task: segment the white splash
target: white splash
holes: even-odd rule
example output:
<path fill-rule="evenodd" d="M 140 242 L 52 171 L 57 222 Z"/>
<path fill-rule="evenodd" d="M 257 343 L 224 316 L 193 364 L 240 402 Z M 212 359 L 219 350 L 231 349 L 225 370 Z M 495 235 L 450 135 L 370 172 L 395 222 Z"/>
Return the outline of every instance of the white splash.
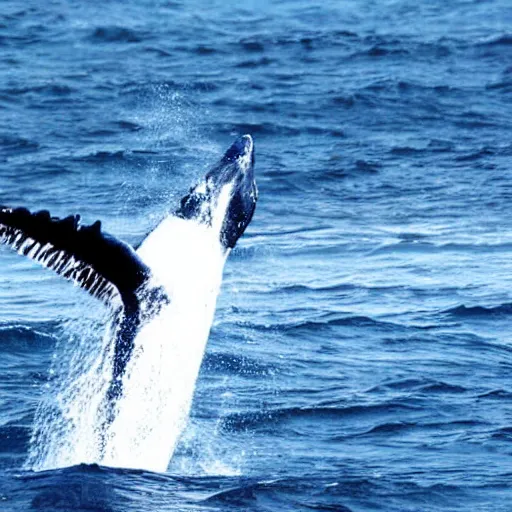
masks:
<path fill-rule="evenodd" d="M 231 186 L 227 185 L 219 196 L 211 226 L 171 216 L 167 218 L 151 233 L 138 250 L 138 254 L 151 269 L 156 282 L 164 286 L 171 300 L 152 321 L 143 327 L 136 337 L 134 351 L 123 380 L 123 393 L 117 404 L 117 415 L 106 433 L 99 430 L 105 425 L 101 404 L 110 379 L 114 340 L 110 329 L 105 333 L 102 350 L 86 365 L 82 365 L 81 375 L 68 376 L 68 383 L 60 397 L 66 425 L 56 434 L 49 432 L 35 440 L 38 445 L 43 439 L 49 446 L 36 449 L 36 455 L 32 457 L 31 468 L 38 470 L 94 462 L 110 466 L 165 471 L 173 454 L 178 439 L 187 422 L 196 382 L 214 315 L 217 296 L 221 285 L 223 268 L 228 253 L 221 247 L 219 234 L 231 194 Z"/>

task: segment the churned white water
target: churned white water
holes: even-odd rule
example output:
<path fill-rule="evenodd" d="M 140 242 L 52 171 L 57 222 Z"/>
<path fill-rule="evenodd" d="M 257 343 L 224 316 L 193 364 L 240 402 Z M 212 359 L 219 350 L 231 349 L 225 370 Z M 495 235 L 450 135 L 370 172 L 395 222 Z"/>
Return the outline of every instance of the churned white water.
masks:
<path fill-rule="evenodd" d="M 147 238 L 137 252 L 151 269 L 155 283 L 164 287 L 170 298 L 170 304 L 166 305 L 155 318 L 141 329 L 136 338 L 133 354 L 128 364 L 123 381 L 123 393 L 116 406 L 117 413 L 111 425 L 107 426 L 103 402 L 111 377 L 114 337 L 112 327 L 108 326 L 100 344 L 91 351 L 90 342 L 76 349 L 82 352 L 79 363 L 73 359 L 57 394 L 57 404 L 43 406 L 36 417 L 36 425 L 29 462 L 30 467 L 37 470 L 94 462 L 110 466 L 165 471 L 187 420 L 199 371 L 213 319 L 227 253 L 222 249 L 219 236 L 222 223 L 231 195 L 231 186 L 225 186 L 219 197 L 210 225 L 169 216 Z"/>

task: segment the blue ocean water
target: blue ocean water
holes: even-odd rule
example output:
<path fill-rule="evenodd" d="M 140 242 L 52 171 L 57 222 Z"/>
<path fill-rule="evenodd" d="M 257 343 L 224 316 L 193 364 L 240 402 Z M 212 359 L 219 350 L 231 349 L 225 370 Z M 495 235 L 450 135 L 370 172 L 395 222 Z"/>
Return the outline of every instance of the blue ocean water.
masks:
<path fill-rule="evenodd" d="M 316 4 L 302 0 L 227 2 L 148 0 L 129 1 L 1 0 L 0 13 L 0 204 L 45 208 L 59 216 L 79 212 L 87 223 L 102 218 L 105 230 L 136 243 L 172 208 L 185 191 L 240 133 L 254 135 L 260 200 L 252 223 L 228 261 L 214 325 L 197 385 L 190 420 L 166 474 L 83 465 L 40 472 L 27 467 L 36 407 L 49 394 L 57 362 L 69 356 L 67 329 L 94 305 L 80 291 L 6 249 L 0 253 L 0 506 L 1 510 L 202 511 L 402 511 L 512 511 L 512 297 L 512 140 L 512 5 L 506 0 L 405 1 L 401 0 L 329 0 Z"/>

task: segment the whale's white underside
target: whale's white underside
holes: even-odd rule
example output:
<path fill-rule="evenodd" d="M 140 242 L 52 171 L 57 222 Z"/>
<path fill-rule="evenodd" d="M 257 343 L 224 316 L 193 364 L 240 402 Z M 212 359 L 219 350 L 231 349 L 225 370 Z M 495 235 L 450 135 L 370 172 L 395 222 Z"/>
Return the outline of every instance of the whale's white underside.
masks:
<path fill-rule="evenodd" d="M 164 471 L 170 460 L 179 436 L 185 425 L 190 408 L 194 389 L 212 322 L 225 259 L 218 236 L 213 229 L 189 220 L 169 217 L 152 233 L 137 252 L 151 268 L 154 276 L 165 288 L 171 300 L 152 321 L 141 329 L 135 340 L 135 348 L 124 379 L 123 394 L 118 404 L 118 413 L 110 429 L 102 463 L 111 466 L 144 468 L 156 471 Z"/>

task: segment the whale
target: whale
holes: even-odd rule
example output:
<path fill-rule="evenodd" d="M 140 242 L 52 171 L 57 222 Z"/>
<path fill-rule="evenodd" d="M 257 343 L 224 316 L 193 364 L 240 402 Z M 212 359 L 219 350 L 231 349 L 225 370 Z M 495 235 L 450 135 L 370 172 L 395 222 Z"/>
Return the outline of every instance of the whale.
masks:
<path fill-rule="evenodd" d="M 100 219 L 89 225 L 81 223 L 80 215 L 76 214 L 63 218 L 54 217 L 46 210 L 32 212 L 28 208 L 0 206 L 0 242 L 70 281 L 111 309 L 113 325 L 111 375 L 104 398 L 106 412 L 103 431 L 114 422 L 119 411 L 116 405 L 126 391 L 128 368 L 134 367 L 133 360 L 139 338 L 151 339 L 156 333 L 194 331 L 198 354 L 208 338 L 225 261 L 251 221 L 259 195 L 254 174 L 254 144 L 251 135 L 243 135 L 235 140 L 216 164 L 181 199 L 178 205 L 139 243 L 133 246 L 103 230 Z M 109 438 L 103 436 L 101 452 L 105 453 Z M 183 411 L 191 405 L 184 400 Z M 194 315 L 202 318 L 188 318 Z"/>

